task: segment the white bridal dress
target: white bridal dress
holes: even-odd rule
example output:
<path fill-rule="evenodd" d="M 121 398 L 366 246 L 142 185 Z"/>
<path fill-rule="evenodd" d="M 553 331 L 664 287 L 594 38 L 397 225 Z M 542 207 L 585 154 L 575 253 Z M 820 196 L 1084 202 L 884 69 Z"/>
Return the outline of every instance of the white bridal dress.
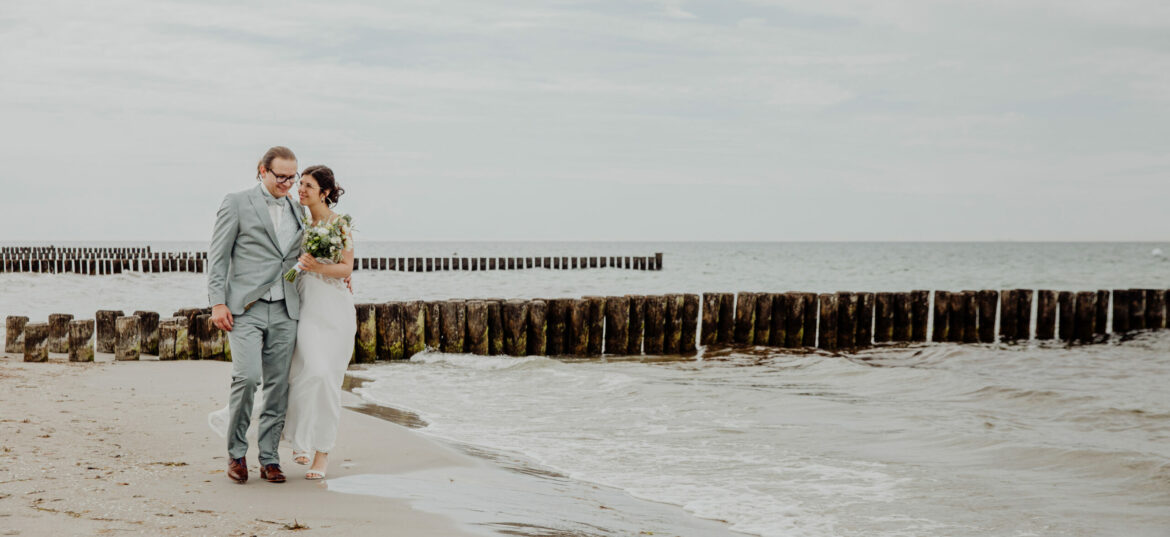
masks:
<path fill-rule="evenodd" d="M 294 450 L 308 452 L 310 458 L 314 451 L 329 452 L 335 445 L 341 409 L 341 390 L 345 374 L 353 352 L 356 329 L 356 313 L 352 295 L 343 280 L 305 271 L 296 276 L 296 283 L 301 303 L 297 339 L 290 365 L 288 403 L 283 438 L 289 441 Z M 222 437 L 226 437 L 228 406 L 208 415 L 209 426 Z M 263 403 L 262 391 L 258 391 L 254 406 L 254 417 L 258 415 Z M 317 258 L 322 264 L 334 264 L 332 260 Z M 249 432 L 254 437 L 255 420 Z"/>

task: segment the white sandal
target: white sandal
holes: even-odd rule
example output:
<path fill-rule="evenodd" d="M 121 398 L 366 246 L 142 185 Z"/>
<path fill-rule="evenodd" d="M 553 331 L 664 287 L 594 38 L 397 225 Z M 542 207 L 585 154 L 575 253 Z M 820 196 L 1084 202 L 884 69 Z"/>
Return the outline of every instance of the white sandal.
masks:
<path fill-rule="evenodd" d="M 325 470 L 308 470 L 305 475 L 305 479 L 310 480 L 320 480 L 325 478 L 326 474 Z"/>
<path fill-rule="evenodd" d="M 300 465 L 308 465 L 310 461 L 309 457 L 309 453 L 306 451 L 293 450 L 292 454 L 294 462 Z"/>

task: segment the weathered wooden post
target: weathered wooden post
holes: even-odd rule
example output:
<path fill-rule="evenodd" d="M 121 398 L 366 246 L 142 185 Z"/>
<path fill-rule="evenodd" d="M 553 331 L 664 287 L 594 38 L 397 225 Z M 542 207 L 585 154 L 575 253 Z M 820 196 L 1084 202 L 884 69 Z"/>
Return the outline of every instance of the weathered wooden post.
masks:
<path fill-rule="evenodd" d="M 548 356 L 557 356 L 566 354 L 566 336 L 569 306 L 566 299 L 551 299 L 547 301 L 548 305 L 546 316 L 547 331 L 546 350 Z"/>
<path fill-rule="evenodd" d="M 468 300 L 466 304 L 466 317 L 467 329 L 466 348 L 468 353 L 476 355 L 485 356 L 489 354 L 488 303 L 482 300 Z"/>
<path fill-rule="evenodd" d="M 605 298 L 600 296 L 588 296 L 584 297 L 589 307 L 587 320 L 589 337 L 587 347 L 587 356 L 600 356 L 603 348 L 604 336 L 604 332 Z"/>
<path fill-rule="evenodd" d="M 937 290 L 934 292 L 933 315 L 932 334 L 931 341 L 936 342 L 942 342 L 949 341 L 949 318 L 951 294 L 949 291 Z"/>
<path fill-rule="evenodd" d="M 800 348 L 803 344 L 805 329 L 804 319 L 805 315 L 805 300 L 801 293 L 790 292 L 785 294 L 788 307 L 784 347 L 789 348 Z M 815 334 L 815 325 L 812 330 Z"/>
<path fill-rule="evenodd" d="M 70 362 L 92 362 L 94 359 L 94 350 L 92 342 L 94 331 L 94 320 L 72 320 L 69 324 L 69 346 L 68 354 Z"/>
<path fill-rule="evenodd" d="M 1093 341 L 1093 326 L 1096 297 L 1096 292 L 1092 291 L 1076 292 L 1076 299 L 1074 329 L 1074 339 L 1083 343 L 1087 343 Z"/>
<path fill-rule="evenodd" d="M 122 311 L 118 310 L 98 310 L 96 314 L 96 351 L 100 353 L 114 353 L 117 339 L 116 334 L 116 319 L 124 315 Z"/>
<path fill-rule="evenodd" d="M 157 312 L 139 310 L 134 312 L 133 315 L 138 316 L 139 320 L 141 343 L 141 354 L 158 355 L 159 322 L 160 316 Z"/>
<path fill-rule="evenodd" d="M 48 318 L 49 331 L 48 340 L 48 346 L 49 352 L 56 353 L 67 353 L 69 349 L 69 322 L 73 320 L 73 315 L 69 314 L 50 314 Z"/>
<path fill-rule="evenodd" d="M 201 360 L 212 360 L 219 359 L 219 356 L 222 351 L 222 347 L 215 334 L 219 329 L 212 323 L 210 314 L 206 313 L 200 313 L 195 316 L 195 324 L 194 329 L 196 341 L 196 347 L 192 353 Z"/>
<path fill-rule="evenodd" d="M 428 301 L 424 303 L 425 305 L 424 314 L 425 342 L 427 347 L 434 350 L 441 350 L 442 331 L 441 314 L 441 301 Z"/>
<path fill-rule="evenodd" d="M 1146 309 L 1145 316 L 1147 329 L 1155 330 L 1159 330 L 1165 327 L 1166 311 L 1166 305 L 1164 301 L 1164 290 L 1147 289 L 1145 292 L 1145 301 Z"/>
<path fill-rule="evenodd" d="M 627 295 L 629 303 L 629 313 L 628 317 L 629 329 L 627 339 L 627 355 L 638 355 L 642 354 L 644 339 L 645 315 L 645 297 L 641 295 Z"/>
<path fill-rule="evenodd" d="M 733 342 L 734 338 L 736 309 L 735 311 L 735 295 L 731 293 L 718 293 L 718 325 L 716 335 L 715 342 L 721 344 L 729 344 Z"/>
<path fill-rule="evenodd" d="M 611 355 L 625 355 L 628 351 L 629 323 L 629 298 L 625 296 L 610 296 L 606 298 L 605 353 Z"/>
<path fill-rule="evenodd" d="M 121 361 L 138 360 L 141 352 L 141 336 L 139 319 L 136 315 L 118 317 L 115 322 L 116 341 L 115 346 L 115 359 Z"/>
<path fill-rule="evenodd" d="M 1145 314 L 1146 309 L 1145 304 L 1145 292 L 1141 289 L 1131 289 L 1127 291 L 1130 304 L 1130 326 L 1131 330 L 1139 331 L 1147 329 Z"/>
<path fill-rule="evenodd" d="M 1103 340 L 1107 337 L 1108 329 L 1108 316 L 1110 305 L 1110 292 L 1107 290 L 1096 290 L 1097 296 L 1096 306 L 1094 314 L 1094 334 Z"/>
<path fill-rule="evenodd" d="M 1033 290 L 1025 289 L 1016 289 L 1016 296 L 1018 301 L 1017 310 L 1017 324 L 1016 333 L 1018 338 L 1026 340 L 1030 340 L 1032 336 L 1032 314 Z"/>
<path fill-rule="evenodd" d="M 963 343 L 978 343 L 978 319 L 977 292 L 973 290 L 963 290 L 960 295 L 961 296 L 960 305 L 962 309 L 963 327 L 962 336 L 960 341 Z"/>
<path fill-rule="evenodd" d="M 857 314 L 857 308 L 858 298 L 855 293 L 847 292 L 836 292 L 837 308 L 837 345 L 839 349 L 851 350 L 856 348 Z"/>
<path fill-rule="evenodd" d="M 1112 332 L 1117 335 L 1122 335 L 1131 330 L 1129 310 L 1129 291 L 1115 288 L 1112 295 Z"/>
<path fill-rule="evenodd" d="M 389 301 L 374 306 L 375 322 L 375 335 L 376 349 L 375 358 L 382 360 L 402 360 L 405 355 L 404 310 L 404 303 L 400 301 Z"/>
<path fill-rule="evenodd" d="M 5 353 L 24 353 L 24 344 L 23 335 L 24 329 L 29 320 L 27 316 L 8 316 L 6 319 L 6 328 Z"/>
<path fill-rule="evenodd" d="M 803 324 L 804 328 L 802 336 L 802 346 L 812 348 L 816 347 L 817 337 L 819 308 L 818 303 L 818 295 L 815 293 L 802 293 L 804 304 L 804 317 Z"/>
<path fill-rule="evenodd" d="M 528 318 L 526 323 L 527 327 L 527 344 L 526 355 L 547 356 L 547 319 L 548 305 L 546 301 L 538 299 L 533 299 L 528 302 L 527 307 Z"/>
<path fill-rule="evenodd" d="M 445 353 L 465 353 L 466 313 L 464 300 L 450 299 L 440 303 L 441 342 L 441 350 Z"/>
<path fill-rule="evenodd" d="M 568 304 L 568 316 L 567 320 L 568 330 L 566 336 L 566 354 L 573 356 L 584 356 L 588 353 L 589 331 L 589 309 L 588 302 L 583 299 L 569 299 Z"/>
<path fill-rule="evenodd" d="M 875 294 L 870 292 L 857 293 L 857 318 L 855 344 L 857 348 L 867 348 L 872 346 L 873 338 L 873 326 L 875 303 Z"/>
<path fill-rule="evenodd" d="M 1018 330 L 1020 313 L 1019 310 L 1019 298 L 1016 290 L 1002 290 L 1000 296 L 1001 300 L 1000 305 L 1000 340 L 1006 342 L 1014 342 L 1020 338 Z"/>
<path fill-rule="evenodd" d="M 663 355 L 666 305 L 666 296 L 645 296 L 645 329 L 644 352 L 648 355 Z"/>
<path fill-rule="evenodd" d="M 1036 340 L 1051 340 L 1055 338 L 1056 334 L 1057 308 L 1059 303 L 1056 292 L 1051 290 L 1037 290 L 1037 299 Z"/>
<path fill-rule="evenodd" d="M 669 355 L 673 355 L 678 354 L 681 347 L 682 331 L 682 316 L 683 298 L 682 294 L 668 294 L 664 295 L 665 307 L 664 339 L 662 354 Z"/>
<path fill-rule="evenodd" d="M 877 343 L 885 343 L 893 341 L 894 327 L 893 328 L 894 316 L 894 293 L 890 292 L 878 292 L 875 296 L 875 316 L 874 341 Z M 936 314 L 936 323 L 938 318 Z"/>
<path fill-rule="evenodd" d="M 913 311 L 910 293 L 904 292 L 893 293 L 893 333 L 892 337 L 893 341 L 902 342 L 908 342 L 912 340 L 913 320 Z"/>
<path fill-rule="evenodd" d="M 426 303 L 419 300 L 404 302 L 402 309 L 403 347 L 403 358 L 408 359 L 426 349 Z"/>
<path fill-rule="evenodd" d="M 180 317 L 171 317 L 169 318 L 160 318 L 158 328 L 158 357 L 160 361 L 172 361 L 178 359 L 177 355 L 176 346 L 178 339 L 178 326 L 180 322 L 185 323 L 187 319 Z"/>
<path fill-rule="evenodd" d="M 1059 339 L 1066 342 L 1072 342 L 1075 336 L 1075 328 L 1076 296 L 1074 292 L 1068 291 L 1059 291 L 1057 300 L 1058 308 Z"/>
<path fill-rule="evenodd" d="M 23 335 L 23 361 L 28 362 L 46 362 L 48 359 L 48 347 L 49 327 L 48 323 L 28 323 L 24 326 Z"/>
<path fill-rule="evenodd" d="M 996 339 L 997 329 L 997 315 L 999 300 L 998 291 L 992 290 L 981 290 L 976 293 L 977 306 L 979 319 L 978 320 L 978 341 L 981 343 L 994 343 Z"/>
<path fill-rule="evenodd" d="M 527 354 L 527 327 L 528 305 L 527 301 L 520 299 L 512 299 L 504 302 L 502 310 L 504 334 L 503 333 L 504 353 L 510 356 L 523 356 Z"/>
<path fill-rule="evenodd" d="M 701 299 L 698 294 L 687 293 L 683 295 L 682 320 L 682 324 L 679 354 L 684 355 L 691 355 L 695 353 L 697 349 L 697 335 L 699 320 Z"/>
<path fill-rule="evenodd" d="M 361 363 L 373 363 L 377 357 L 377 325 L 376 304 L 363 303 L 355 304 L 356 316 L 356 330 L 354 338 L 354 346 L 352 362 Z"/>
<path fill-rule="evenodd" d="M 837 342 L 838 304 L 837 295 L 829 293 L 823 293 L 818 295 L 819 315 L 817 348 L 829 351 L 836 351 L 838 347 Z"/>
<path fill-rule="evenodd" d="M 756 293 L 754 319 L 753 336 L 753 340 L 747 343 L 759 346 L 765 346 L 769 345 L 771 336 L 773 296 L 768 293 Z"/>
<path fill-rule="evenodd" d="M 487 299 L 488 315 L 488 354 L 494 356 L 504 354 L 503 315 L 503 299 Z"/>
<path fill-rule="evenodd" d="M 769 330 L 768 346 L 781 348 L 786 347 L 788 314 L 789 312 L 788 295 L 783 293 L 769 293 L 772 304 L 771 309 L 771 320 Z"/>
<path fill-rule="evenodd" d="M 748 292 L 739 292 L 736 299 L 735 315 L 734 342 L 738 344 L 750 344 L 754 343 L 755 313 L 756 293 Z"/>

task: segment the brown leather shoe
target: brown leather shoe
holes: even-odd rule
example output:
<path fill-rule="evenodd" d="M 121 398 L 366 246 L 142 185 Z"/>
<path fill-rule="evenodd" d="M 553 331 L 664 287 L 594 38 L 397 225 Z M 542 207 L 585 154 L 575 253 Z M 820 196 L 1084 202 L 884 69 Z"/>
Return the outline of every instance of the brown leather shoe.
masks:
<path fill-rule="evenodd" d="M 245 483 L 248 479 L 248 470 L 245 458 L 242 457 L 237 459 L 229 459 L 227 475 L 234 481 L 241 484 Z"/>
<path fill-rule="evenodd" d="M 268 464 L 262 466 L 260 472 L 260 478 L 272 483 L 284 483 L 286 479 L 278 464 Z"/>

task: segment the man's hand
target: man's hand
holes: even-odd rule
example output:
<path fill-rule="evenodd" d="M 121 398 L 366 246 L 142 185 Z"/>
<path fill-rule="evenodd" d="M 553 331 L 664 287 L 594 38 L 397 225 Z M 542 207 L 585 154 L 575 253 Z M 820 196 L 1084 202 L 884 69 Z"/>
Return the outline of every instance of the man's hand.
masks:
<path fill-rule="evenodd" d="M 234 324 L 233 317 L 229 309 L 223 304 L 218 304 L 213 306 L 212 311 L 211 320 L 214 325 L 222 330 L 231 332 Z"/>
<path fill-rule="evenodd" d="M 344 281 L 352 295 L 353 293 L 351 276 L 347 276 L 343 281 Z"/>

